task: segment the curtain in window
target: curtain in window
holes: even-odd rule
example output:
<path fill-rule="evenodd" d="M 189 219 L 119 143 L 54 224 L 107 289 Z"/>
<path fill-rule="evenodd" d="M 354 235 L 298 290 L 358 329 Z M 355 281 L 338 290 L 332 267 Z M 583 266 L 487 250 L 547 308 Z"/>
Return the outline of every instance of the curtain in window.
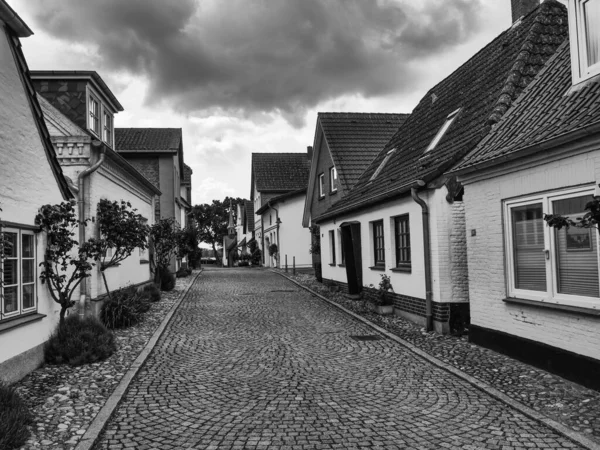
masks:
<path fill-rule="evenodd" d="M 555 230 L 556 248 L 556 272 L 558 293 L 595 297 L 599 297 L 599 280 L 597 250 L 597 230 L 571 227 L 567 229 Z M 594 198 L 590 195 L 560 200 L 552 202 L 553 213 L 568 216 L 573 219 L 583 216 L 585 205 Z"/>
<path fill-rule="evenodd" d="M 542 203 L 511 208 L 512 228 L 514 247 L 514 255 L 515 287 L 518 289 L 541 291 L 546 291 L 546 279 L 544 245 L 544 224 L 543 220 Z"/>
<path fill-rule="evenodd" d="M 589 0 L 584 3 L 585 34 L 587 53 L 587 63 L 588 67 L 600 62 L 600 0 Z"/>

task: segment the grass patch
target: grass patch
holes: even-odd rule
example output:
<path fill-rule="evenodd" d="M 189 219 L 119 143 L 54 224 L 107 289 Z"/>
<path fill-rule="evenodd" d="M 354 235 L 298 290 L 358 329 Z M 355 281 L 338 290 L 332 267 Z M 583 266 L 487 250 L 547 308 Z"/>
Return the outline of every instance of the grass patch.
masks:
<path fill-rule="evenodd" d="M 129 327 L 141 321 L 144 313 L 150 309 L 150 302 L 148 296 L 138 292 L 135 287 L 131 286 L 111 293 L 111 298 L 106 298 L 101 310 L 100 319 L 105 326 L 111 329 Z"/>
<path fill-rule="evenodd" d="M 14 388 L 0 384 L 0 449 L 10 450 L 18 448 L 24 445 L 30 434 L 28 426 L 33 422 L 32 416 L 27 407 Z"/>

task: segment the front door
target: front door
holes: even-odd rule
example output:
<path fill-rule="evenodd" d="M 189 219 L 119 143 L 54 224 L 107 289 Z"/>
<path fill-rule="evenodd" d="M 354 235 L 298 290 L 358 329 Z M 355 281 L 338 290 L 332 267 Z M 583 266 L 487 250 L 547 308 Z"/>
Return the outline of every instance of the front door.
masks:
<path fill-rule="evenodd" d="M 362 268 L 361 245 L 361 228 L 359 222 L 346 222 L 341 225 L 343 250 L 345 254 L 345 263 L 349 294 L 356 295 L 362 291 Z"/>

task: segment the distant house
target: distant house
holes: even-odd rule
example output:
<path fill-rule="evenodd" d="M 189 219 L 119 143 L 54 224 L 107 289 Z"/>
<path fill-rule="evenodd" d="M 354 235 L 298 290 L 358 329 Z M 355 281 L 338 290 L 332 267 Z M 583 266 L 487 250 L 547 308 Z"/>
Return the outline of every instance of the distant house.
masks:
<path fill-rule="evenodd" d="M 267 266 L 277 266 L 285 262 L 286 254 L 290 265 L 295 257 L 297 265 L 308 266 L 312 265 L 309 251 L 310 243 L 310 233 L 302 227 L 302 217 L 309 173 L 311 153 L 252 153 L 251 200 L 254 206 L 255 220 L 254 231 L 259 247 L 263 252 L 263 263 Z M 269 249 L 274 243 L 277 247 L 277 255 L 270 256 Z"/>
<path fill-rule="evenodd" d="M 2 162 L 0 166 L 0 228 L 9 244 L 5 246 L 5 260 L 1 263 L 3 272 L 0 287 L 0 381 L 11 382 L 18 380 L 43 362 L 43 345 L 58 323 L 60 306 L 53 301 L 46 286 L 40 283 L 38 267 L 45 254 L 45 237 L 34 221 L 40 207 L 45 204 L 54 204 L 73 199 L 73 195 L 56 157 L 21 47 L 20 38 L 29 37 L 33 33 L 4 0 L 0 0 L 0 72 L 0 151 Z"/>
<path fill-rule="evenodd" d="M 249 254 L 249 250 L 248 246 L 253 239 L 254 231 L 254 215 L 253 202 L 248 200 L 244 200 L 236 206 L 236 230 L 238 246 L 240 255 Z"/>
<path fill-rule="evenodd" d="M 547 0 L 500 35 L 450 75 L 427 92 L 401 127 L 360 177 L 351 191 L 324 213 L 312 217 L 312 222 L 320 225 L 323 282 L 336 285 L 354 295 L 364 291 L 369 295 L 376 295 L 370 285 L 377 287 L 383 274 L 391 278 L 395 313 L 440 332 L 458 329 L 468 320 L 469 298 L 463 189 L 454 177 L 443 175 L 479 143 L 517 99 L 543 64 L 563 41 L 566 35 L 566 10 L 557 1 Z"/>
<path fill-rule="evenodd" d="M 573 227 L 559 230 L 548 227 L 543 219 L 545 214 L 559 214 L 575 219 L 584 215 L 586 204 L 600 194 L 600 36 L 600 15 L 589 15 L 585 5 L 599 10 L 600 1 L 569 0 L 569 40 L 564 42 L 523 93 L 519 100 L 453 172 L 465 186 L 466 221 L 471 309 L 470 341 L 508 354 L 598 389 L 600 384 L 600 283 L 598 230 Z"/>
<path fill-rule="evenodd" d="M 182 207 L 181 210 L 181 226 L 184 227 L 188 226 L 190 223 L 190 219 L 189 214 L 191 213 L 192 205 L 192 177 L 193 171 L 191 167 L 184 163 L 183 178 L 181 182 L 180 195 L 180 199 Z"/>

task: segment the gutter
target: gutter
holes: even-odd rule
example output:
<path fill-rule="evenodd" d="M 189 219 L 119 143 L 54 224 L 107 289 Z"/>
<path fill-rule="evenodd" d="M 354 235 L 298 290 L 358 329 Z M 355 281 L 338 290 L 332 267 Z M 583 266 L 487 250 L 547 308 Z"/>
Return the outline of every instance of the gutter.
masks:
<path fill-rule="evenodd" d="M 4 21 L 15 33 L 19 38 L 23 38 L 28 37 L 34 34 L 33 32 L 27 25 L 19 16 L 9 5 L 2 1 L 0 1 L 0 19 Z"/>
<path fill-rule="evenodd" d="M 427 204 L 423 199 L 419 197 L 417 190 L 425 186 L 427 184 L 422 179 L 415 182 L 417 186 L 411 188 L 411 195 L 414 201 L 421 206 L 422 210 L 423 238 L 425 265 L 426 305 L 426 331 L 428 332 L 433 330 L 432 308 L 432 287 L 431 264 L 430 234 L 429 219 L 429 212 Z"/>
<path fill-rule="evenodd" d="M 78 174 L 78 197 L 77 201 L 78 205 L 79 229 L 79 241 L 81 245 L 85 240 L 85 233 L 84 218 L 85 212 L 84 179 L 99 168 L 104 163 L 106 152 L 106 145 L 97 140 L 93 140 L 91 145 L 99 149 L 101 153 L 99 160 L 93 165 L 84 170 Z M 85 306 L 87 286 L 87 277 L 85 277 L 81 280 L 80 287 L 80 300 L 79 317 L 85 317 Z"/>

